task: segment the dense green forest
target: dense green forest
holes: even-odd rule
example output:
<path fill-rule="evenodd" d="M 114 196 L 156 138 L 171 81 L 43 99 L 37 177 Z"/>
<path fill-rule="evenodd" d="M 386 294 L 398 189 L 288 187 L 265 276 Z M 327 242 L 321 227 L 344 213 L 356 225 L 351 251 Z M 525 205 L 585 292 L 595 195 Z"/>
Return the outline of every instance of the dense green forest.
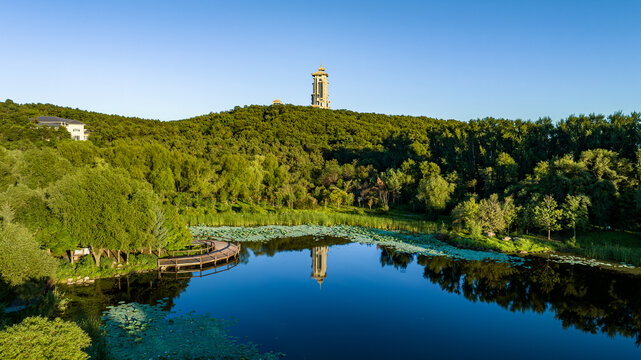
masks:
<path fill-rule="evenodd" d="M 3 147 L 3 191 L 20 184 L 36 190 L 57 181 L 71 169 L 105 167 L 118 171 L 135 181 L 147 183 L 164 203 L 209 212 L 234 210 L 257 211 L 265 207 L 311 209 L 321 206 L 338 207 L 352 205 L 375 209 L 402 208 L 433 216 L 449 213 L 455 206 L 473 197 L 479 203 L 497 193 L 499 203 L 511 196 L 518 211 L 513 225 L 523 230 L 536 226 L 532 208 L 550 194 L 559 209 L 568 202 L 568 195 L 579 198 L 579 207 L 586 205 L 588 220 L 579 225 L 636 229 L 641 225 L 637 220 L 641 206 L 641 194 L 638 190 L 641 173 L 641 114 L 583 115 L 569 117 L 556 123 L 548 118 L 530 121 L 487 118 L 468 121 L 442 120 L 432 118 L 358 113 L 344 110 L 325 110 L 289 105 L 237 107 L 230 111 L 205 115 L 181 121 L 165 122 L 101 114 L 46 104 L 15 104 L 9 100 L 0 104 L 0 143 Z M 81 120 L 91 130 L 91 142 L 74 142 L 63 131 L 36 127 L 28 120 L 41 114 Z M 47 151 L 46 180 L 19 179 L 19 163 L 37 162 L 43 156 L 32 156 L 37 151 Z"/>
<path fill-rule="evenodd" d="M 180 215 L 209 215 L 227 211 L 254 212 L 350 207 L 385 212 L 391 208 L 423 214 L 429 219 L 451 214 L 453 228 L 473 234 L 524 232 L 536 229 L 548 234 L 558 229 L 585 230 L 590 228 L 638 230 L 641 210 L 641 149 L 640 113 L 571 116 L 556 123 L 547 118 L 531 121 L 484 118 L 466 122 L 419 117 L 382 115 L 288 105 L 236 107 L 232 110 L 178 121 L 165 122 L 103 114 L 45 104 L 17 104 L 9 100 L 0 104 L 0 205 L 5 233 L 24 228 L 40 247 L 58 256 L 81 245 L 91 247 L 96 266 L 104 254 L 118 256 L 128 253 L 180 248 L 190 241 Z M 91 132 L 90 141 L 72 141 L 65 130 L 37 126 L 31 119 L 44 114 L 83 121 Z"/>

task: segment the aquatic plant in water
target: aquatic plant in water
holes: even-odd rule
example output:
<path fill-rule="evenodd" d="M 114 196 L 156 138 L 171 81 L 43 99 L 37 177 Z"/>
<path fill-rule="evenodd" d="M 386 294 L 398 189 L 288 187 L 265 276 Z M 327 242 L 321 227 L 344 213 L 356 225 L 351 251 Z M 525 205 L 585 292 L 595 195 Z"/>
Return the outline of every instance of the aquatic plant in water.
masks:
<path fill-rule="evenodd" d="M 294 226 L 276 225 L 254 227 L 233 227 L 225 226 L 217 227 L 197 226 L 189 228 L 193 235 L 205 235 L 220 236 L 234 239 L 235 241 L 264 242 L 276 238 L 309 236 L 320 237 L 328 236 L 342 238 L 355 242 L 366 244 L 374 244 L 389 247 L 398 252 L 412 254 L 419 254 L 429 256 L 443 256 L 457 259 L 482 261 L 487 260 L 506 263 L 514 265 L 524 265 L 526 258 L 500 253 L 458 248 L 437 239 L 430 234 L 392 230 L 386 230 L 344 225 L 329 226 L 315 225 L 298 225 Z M 549 261 L 574 265 L 595 266 L 611 268 L 630 269 L 636 268 L 634 266 L 623 262 L 619 264 L 573 256 L 549 254 Z"/>
<path fill-rule="evenodd" d="M 236 339 L 225 332 L 226 323 L 208 316 L 191 313 L 178 316 L 162 309 L 166 303 L 160 299 L 156 305 L 151 305 L 121 302 L 118 306 L 110 306 L 103 313 L 102 319 L 104 323 L 101 329 L 104 335 L 106 350 L 110 356 L 116 359 L 257 359 L 279 359 L 283 354 L 269 353 L 259 353 L 257 346 L 251 343 L 239 343 Z"/>
<path fill-rule="evenodd" d="M 340 225 L 336 226 L 304 225 L 295 226 L 221 227 L 207 227 L 199 226 L 190 228 L 193 235 L 209 235 L 227 237 L 239 241 L 262 242 L 277 238 L 288 237 L 314 236 L 318 237 L 329 236 L 349 239 L 351 241 L 366 244 L 375 244 L 390 247 L 399 252 L 419 254 L 430 256 L 443 256 L 468 260 L 490 260 L 515 264 L 522 264 L 524 260 L 520 257 L 499 253 L 458 248 L 443 242 L 429 234 L 413 233 L 391 230 L 383 230 L 361 227 Z"/>
<path fill-rule="evenodd" d="M 549 261 L 559 263 L 565 263 L 569 264 L 596 267 L 612 267 L 627 268 L 631 269 L 635 268 L 633 265 L 622 262 L 620 264 L 616 264 L 582 257 L 566 255 L 549 254 Z"/>

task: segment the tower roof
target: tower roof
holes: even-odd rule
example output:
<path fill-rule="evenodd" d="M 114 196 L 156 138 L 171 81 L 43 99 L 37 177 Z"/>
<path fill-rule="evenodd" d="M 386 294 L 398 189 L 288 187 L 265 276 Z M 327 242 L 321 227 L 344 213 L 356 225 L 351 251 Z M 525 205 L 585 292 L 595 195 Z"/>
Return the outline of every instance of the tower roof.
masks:
<path fill-rule="evenodd" d="M 313 76 L 328 76 L 327 72 L 326 74 L 325 72 L 325 68 L 321 65 L 317 72 L 312 73 Z"/>

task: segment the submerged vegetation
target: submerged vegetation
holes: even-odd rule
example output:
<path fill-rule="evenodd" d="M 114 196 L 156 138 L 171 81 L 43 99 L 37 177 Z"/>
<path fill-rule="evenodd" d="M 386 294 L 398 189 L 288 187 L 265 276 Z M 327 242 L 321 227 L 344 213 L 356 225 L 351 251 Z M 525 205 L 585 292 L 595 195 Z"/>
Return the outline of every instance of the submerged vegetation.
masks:
<path fill-rule="evenodd" d="M 115 359 L 132 360 L 145 358 L 158 359 L 232 359 L 263 360 L 278 359 L 283 355 L 270 353 L 260 354 L 255 345 L 240 343 L 234 338 L 228 335 L 225 330 L 225 323 L 207 316 L 190 313 L 183 315 L 172 315 L 163 309 L 166 304 L 160 299 L 157 304 L 151 305 L 132 303 L 122 303 L 117 306 L 109 306 L 103 316 L 104 324 L 101 329 L 105 335 L 104 340 L 108 355 Z"/>

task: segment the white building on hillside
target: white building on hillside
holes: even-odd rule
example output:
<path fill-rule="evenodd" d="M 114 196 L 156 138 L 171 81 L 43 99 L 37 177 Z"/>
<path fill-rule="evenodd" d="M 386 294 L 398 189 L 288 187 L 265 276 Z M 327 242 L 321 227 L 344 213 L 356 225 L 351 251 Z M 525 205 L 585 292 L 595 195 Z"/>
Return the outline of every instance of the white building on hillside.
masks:
<path fill-rule="evenodd" d="M 71 135 L 73 140 L 88 140 L 89 135 L 89 131 L 85 130 L 85 124 L 81 122 L 76 120 L 60 118 L 51 116 L 41 116 L 36 119 L 36 124 L 40 126 L 49 126 L 57 128 L 60 126 L 64 126 Z"/>

